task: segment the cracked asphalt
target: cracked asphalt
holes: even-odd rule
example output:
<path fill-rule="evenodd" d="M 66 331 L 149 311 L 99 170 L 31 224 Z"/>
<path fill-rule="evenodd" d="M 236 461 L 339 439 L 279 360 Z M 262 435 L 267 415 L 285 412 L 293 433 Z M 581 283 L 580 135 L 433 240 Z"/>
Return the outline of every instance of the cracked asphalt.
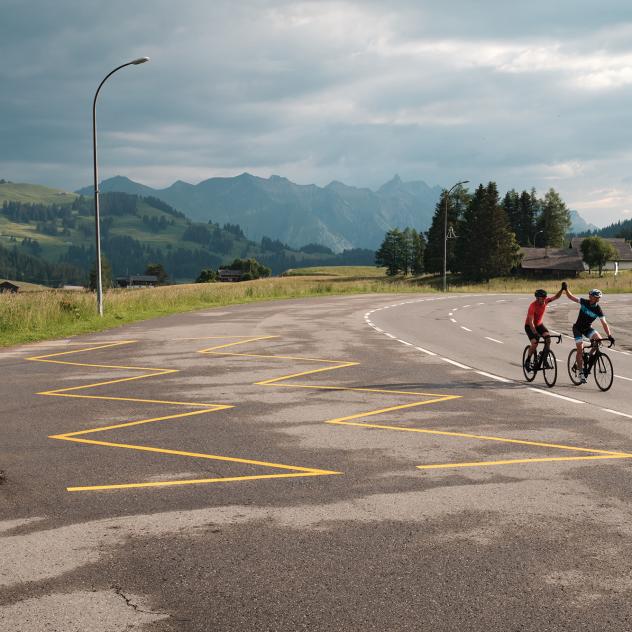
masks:
<path fill-rule="evenodd" d="M 581 400 L 577 403 L 531 391 L 520 377 L 521 331 L 526 302 L 521 297 L 405 296 L 367 295 L 252 304 L 166 317 L 92 335 L 4 350 L 0 355 L 3 370 L 0 463 L 5 477 L 0 489 L 0 632 L 147 630 L 159 632 L 225 630 L 573 630 L 632 630 L 632 513 L 630 506 L 632 439 L 626 354 L 612 355 L 621 376 L 607 395 L 593 387 L 572 390 L 562 364 L 554 394 Z M 608 313 L 621 352 L 630 349 L 630 296 L 619 296 Z M 572 316 L 562 304 L 550 319 L 561 330 Z M 604 405 L 624 414 L 604 413 Z"/>

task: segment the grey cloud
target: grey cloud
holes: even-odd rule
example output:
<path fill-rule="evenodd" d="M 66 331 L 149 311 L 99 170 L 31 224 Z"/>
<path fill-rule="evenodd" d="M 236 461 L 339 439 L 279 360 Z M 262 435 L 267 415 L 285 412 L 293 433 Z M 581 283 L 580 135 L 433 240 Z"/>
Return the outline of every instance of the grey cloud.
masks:
<path fill-rule="evenodd" d="M 263 176 L 275 173 L 303 182 L 325 184 L 336 178 L 358 186 L 378 186 L 394 174 L 444 185 L 460 177 L 481 181 L 495 179 L 501 188 L 557 187 L 565 198 L 590 201 L 591 190 L 620 187 L 625 204 L 609 211 L 613 218 L 632 203 L 632 192 L 625 165 L 632 138 L 631 87 L 624 74 L 632 69 L 631 23 L 626 2 L 549 2 L 522 3 L 457 1 L 448 5 L 428 1 L 358 2 L 191 1 L 175 5 L 170 0 L 101 2 L 72 0 L 20 2 L 5 0 L 0 28 L 0 81 L 0 176 L 75 189 L 90 181 L 91 139 L 91 100 L 98 83 L 112 67 L 140 55 L 150 55 L 152 63 L 125 69 L 110 80 L 99 99 L 99 137 L 103 176 L 142 174 L 147 184 L 164 187 L 176 179 L 194 180 L 252 170 Z"/>

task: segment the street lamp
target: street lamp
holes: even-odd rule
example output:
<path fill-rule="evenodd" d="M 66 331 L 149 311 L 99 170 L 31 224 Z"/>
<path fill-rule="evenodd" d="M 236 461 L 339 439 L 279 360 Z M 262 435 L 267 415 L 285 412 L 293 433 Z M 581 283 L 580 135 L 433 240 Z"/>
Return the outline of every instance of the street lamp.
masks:
<path fill-rule="evenodd" d="M 95 218 L 96 240 L 96 264 L 97 298 L 97 307 L 99 316 L 103 317 L 103 290 L 102 285 L 101 252 L 100 225 L 99 210 L 98 174 L 97 157 L 96 113 L 96 105 L 98 96 L 102 86 L 111 75 L 123 68 L 130 65 L 138 65 L 149 61 L 149 57 L 142 57 L 121 65 L 111 71 L 102 81 L 98 87 L 94 97 L 92 112 L 93 130 L 93 159 L 94 181 L 94 196 Z"/>
<path fill-rule="evenodd" d="M 446 194 L 445 199 L 444 226 L 444 251 L 443 274 L 443 291 L 446 292 L 447 290 L 447 242 L 448 238 L 447 229 L 448 205 L 449 196 L 454 189 L 463 184 L 469 183 L 469 180 L 456 183 Z"/>
<path fill-rule="evenodd" d="M 545 230 L 540 230 L 536 232 L 534 236 L 533 245 L 534 249 L 536 246 L 536 239 L 538 235 L 545 232 Z"/>

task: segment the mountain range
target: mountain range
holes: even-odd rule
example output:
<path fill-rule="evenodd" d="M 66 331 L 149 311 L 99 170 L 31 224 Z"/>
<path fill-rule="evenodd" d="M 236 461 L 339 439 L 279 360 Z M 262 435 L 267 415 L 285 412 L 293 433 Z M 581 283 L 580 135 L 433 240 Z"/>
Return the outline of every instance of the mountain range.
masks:
<path fill-rule="evenodd" d="M 375 191 L 365 188 L 356 188 L 335 180 L 325 187 L 296 184 L 282 176 L 272 176 L 267 179 L 244 173 L 235 177 L 212 178 L 194 185 L 179 180 L 165 189 L 154 189 L 120 176 L 103 181 L 100 186 L 100 192 L 121 192 L 159 198 L 195 221 L 239 224 L 250 240 L 258 241 L 265 236 L 280 240 L 297 248 L 309 243 L 321 244 L 337 252 L 352 248 L 378 249 L 388 229 L 410 226 L 424 231 L 429 228 L 442 188 L 438 186 L 431 187 L 422 181 L 403 182 L 398 175 Z M 86 187 L 76 192 L 85 195 L 93 195 L 92 187 Z"/>

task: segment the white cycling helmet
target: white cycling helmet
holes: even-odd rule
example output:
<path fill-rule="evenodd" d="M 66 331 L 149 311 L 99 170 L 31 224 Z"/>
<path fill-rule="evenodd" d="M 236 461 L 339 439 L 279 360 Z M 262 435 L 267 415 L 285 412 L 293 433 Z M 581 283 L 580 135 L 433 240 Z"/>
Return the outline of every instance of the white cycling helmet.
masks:
<path fill-rule="evenodd" d="M 602 297 L 602 291 L 598 289 L 593 289 L 589 291 L 589 296 L 594 296 L 599 298 Z"/>

